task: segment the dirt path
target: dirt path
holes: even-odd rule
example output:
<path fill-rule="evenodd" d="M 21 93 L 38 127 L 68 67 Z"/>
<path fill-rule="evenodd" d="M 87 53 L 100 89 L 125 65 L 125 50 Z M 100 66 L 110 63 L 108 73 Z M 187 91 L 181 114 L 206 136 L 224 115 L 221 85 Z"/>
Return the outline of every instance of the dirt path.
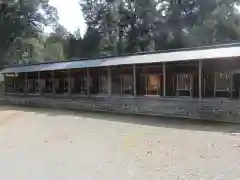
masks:
<path fill-rule="evenodd" d="M 78 180 L 82 179 L 87 180 L 128 180 L 132 179 L 137 180 L 179 180 L 186 179 L 197 180 L 201 179 L 206 180 L 240 180 L 240 175 L 240 126 L 236 125 L 213 123 L 197 123 L 192 121 L 172 120 L 156 118 L 99 113 L 83 112 L 73 112 L 57 110 L 30 108 L 22 108 L 7 106 L 0 106 L 0 180 Z"/>

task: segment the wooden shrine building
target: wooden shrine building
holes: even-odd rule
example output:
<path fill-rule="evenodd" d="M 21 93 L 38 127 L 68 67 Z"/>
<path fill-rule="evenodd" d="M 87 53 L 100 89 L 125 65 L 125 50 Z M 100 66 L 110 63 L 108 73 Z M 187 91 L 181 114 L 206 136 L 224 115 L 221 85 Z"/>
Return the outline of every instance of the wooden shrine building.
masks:
<path fill-rule="evenodd" d="M 17 66 L 5 67 L 1 72 L 4 76 L 5 93 L 4 100 L 9 103 L 24 105 L 29 105 L 75 109 L 81 109 L 119 112 L 137 114 L 161 115 L 172 117 L 182 117 L 228 121 L 240 122 L 240 45 L 223 45 L 191 49 L 182 49 L 174 51 L 163 51 L 151 53 L 144 53 L 114 57 L 107 57 L 84 60 L 59 62 Z"/>

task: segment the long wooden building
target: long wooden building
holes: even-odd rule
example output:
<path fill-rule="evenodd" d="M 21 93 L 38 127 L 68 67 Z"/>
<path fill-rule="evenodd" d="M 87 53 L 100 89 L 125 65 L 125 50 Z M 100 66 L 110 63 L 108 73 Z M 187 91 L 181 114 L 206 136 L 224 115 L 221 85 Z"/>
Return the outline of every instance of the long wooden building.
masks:
<path fill-rule="evenodd" d="M 4 100 L 9 103 L 24 105 L 29 105 L 66 108 L 71 109 L 79 109 L 108 111 L 138 114 L 144 114 L 174 117 L 179 117 L 240 122 L 240 45 L 224 45 L 219 46 L 189 49 L 182 49 L 174 51 L 165 51 L 143 54 L 137 54 L 126 56 L 97 58 L 93 59 L 39 64 L 7 67 L 0 72 L 4 74 L 5 92 Z"/>

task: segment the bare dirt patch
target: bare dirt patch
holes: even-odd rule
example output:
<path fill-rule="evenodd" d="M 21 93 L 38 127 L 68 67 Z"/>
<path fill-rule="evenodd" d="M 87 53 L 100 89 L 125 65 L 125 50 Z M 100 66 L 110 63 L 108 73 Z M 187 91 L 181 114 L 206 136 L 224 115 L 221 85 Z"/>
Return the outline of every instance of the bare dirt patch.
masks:
<path fill-rule="evenodd" d="M 34 108 L 7 106 L 0 106 L 0 179 L 13 180 L 28 180 L 37 179 L 51 180 L 55 179 L 60 180 L 99 179 L 109 179 L 122 180 L 127 179 L 148 180 L 155 180 L 164 179 L 168 180 L 183 179 L 199 180 L 226 179 L 236 180 L 240 179 L 240 126 L 235 124 L 205 122 L 187 121 L 179 119 L 175 120 L 138 116 L 132 116 L 102 113 L 85 112 L 81 111 L 77 112 L 39 108 Z"/>

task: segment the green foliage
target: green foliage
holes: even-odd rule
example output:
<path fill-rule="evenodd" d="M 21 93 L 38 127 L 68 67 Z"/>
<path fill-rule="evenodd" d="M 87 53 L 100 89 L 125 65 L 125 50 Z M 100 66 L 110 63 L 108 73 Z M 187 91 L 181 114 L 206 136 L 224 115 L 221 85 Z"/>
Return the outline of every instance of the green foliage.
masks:
<path fill-rule="evenodd" d="M 45 61 L 60 61 L 65 60 L 65 56 L 63 47 L 61 43 L 57 42 L 52 42 L 54 43 L 47 43 L 46 46 L 46 50 Z"/>
<path fill-rule="evenodd" d="M 66 56 L 68 52 L 69 40 L 68 41 L 69 33 L 63 26 L 59 25 L 57 25 L 52 33 L 47 37 L 46 42 L 46 53 L 48 58 L 46 59 L 50 59 L 52 61 L 56 60 L 58 61 L 65 60 Z"/>
<path fill-rule="evenodd" d="M 87 25 L 98 31 L 100 35 L 99 54 L 113 55 L 115 54 L 130 53 L 142 51 L 151 51 L 163 49 L 172 49 L 186 47 L 207 45 L 234 42 L 238 42 L 240 37 L 239 16 L 239 12 L 236 8 L 240 1 L 238 0 L 157 0 L 118 0 L 120 1 L 114 0 L 109 1 L 105 0 L 96 1 L 90 0 L 81 0 L 81 5 Z"/>
<path fill-rule="evenodd" d="M 68 47 L 68 33 L 64 35 L 60 33 L 55 30 L 54 32 L 47 36 L 42 35 L 42 33 L 37 34 L 33 37 L 25 38 L 16 38 L 14 42 L 12 43 L 7 55 L 8 63 L 11 64 L 24 64 L 39 63 L 53 61 L 61 61 L 66 59 L 66 55 L 67 49 L 63 49 Z"/>
<path fill-rule="evenodd" d="M 3 0 L 0 4 L 0 35 L 1 33 L 0 40 L 0 54 L 1 60 L 5 59 L 13 43 L 26 44 L 22 39 L 33 37 L 40 32 L 43 25 L 51 24 L 57 21 L 57 13 L 56 9 L 52 7 L 48 4 L 48 0 Z M 1 61 L 1 65 L 4 63 L 12 63 L 10 62 L 5 62 Z M 20 49 L 19 51 L 16 53 L 20 53 Z"/>
<path fill-rule="evenodd" d="M 108 55 L 126 54 L 130 53 L 181 48 L 186 47 L 209 45 L 224 43 L 239 42 L 240 38 L 240 13 L 237 9 L 240 0 L 96 0 L 80 0 L 80 7 L 83 13 L 88 28 L 86 34 L 82 36 L 79 29 L 71 35 L 63 26 L 58 24 L 56 10 L 48 4 L 48 0 L 6 0 L 1 4 L 0 23 L 0 34 L 0 57 L 8 57 L 8 63 L 30 63 L 77 58 L 85 58 Z M 44 36 L 41 27 L 47 24 L 54 25 L 54 30 L 49 36 Z"/>

